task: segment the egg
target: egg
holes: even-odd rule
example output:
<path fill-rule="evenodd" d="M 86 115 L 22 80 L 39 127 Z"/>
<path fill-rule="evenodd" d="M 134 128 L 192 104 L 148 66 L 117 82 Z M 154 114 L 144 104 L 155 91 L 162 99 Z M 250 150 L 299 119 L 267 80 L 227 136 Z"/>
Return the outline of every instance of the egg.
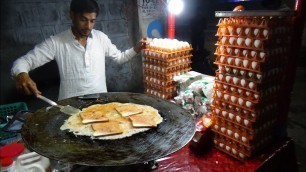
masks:
<path fill-rule="evenodd" d="M 233 148 L 232 147 L 232 152 L 235 156 L 237 153 L 237 151 Z"/>
<path fill-rule="evenodd" d="M 228 129 L 227 132 L 227 133 L 230 137 L 232 135 L 232 131 Z"/>
<path fill-rule="evenodd" d="M 247 126 L 249 125 L 249 120 L 245 119 L 244 120 L 244 125 Z"/>
<path fill-rule="evenodd" d="M 233 113 L 229 113 L 229 118 L 232 119 L 233 119 L 234 115 Z"/>
<path fill-rule="evenodd" d="M 231 101 L 234 103 L 236 103 L 237 99 L 235 96 L 231 96 Z"/>
<path fill-rule="evenodd" d="M 245 40 L 245 45 L 249 47 L 251 46 L 252 40 L 253 39 L 248 38 L 246 39 Z"/>
<path fill-rule="evenodd" d="M 262 76 L 261 74 L 256 74 L 257 79 L 260 80 Z"/>
<path fill-rule="evenodd" d="M 227 28 L 225 27 L 221 27 L 221 29 L 220 29 L 222 34 L 225 35 L 227 34 Z"/>
<path fill-rule="evenodd" d="M 251 92 L 247 91 L 245 91 L 245 95 L 249 97 L 251 94 Z"/>
<path fill-rule="evenodd" d="M 220 112 L 220 109 L 216 109 L 215 112 L 217 114 L 221 113 Z"/>
<path fill-rule="evenodd" d="M 228 105 L 229 110 L 230 109 L 233 109 L 233 106 L 232 105 Z"/>
<path fill-rule="evenodd" d="M 243 155 L 245 154 L 240 153 L 239 152 L 239 156 L 242 158 L 246 157 Z"/>
<path fill-rule="evenodd" d="M 252 78 L 254 74 L 253 72 L 248 72 L 249 79 L 250 78 Z"/>
<path fill-rule="evenodd" d="M 222 149 L 224 146 L 224 144 L 223 143 L 219 143 L 219 145 Z"/>
<path fill-rule="evenodd" d="M 219 126 L 218 125 L 214 125 L 214 127 L 217 131 L 219 128 Z"/>
<path fill-rule="evenodd" d="M 219 99 L 222 95 L 223 94 L 219 91 L 217 91 L 217 97 L 219 97 Z"/>
<path fill-rule="evenodd" d="M 242 60 L 238 58 L 235 58 L 235 65 L 239 67 Z"/>
<path fill-rule="evenodd" d="M 233 83 L 236 84 L 240 81 L 239 80 L 237 77 L 233 77 Z"/>
<path fill-rule="evenodd" d="M 250 108 L 252 106 L 252 102 L 248 101 L 246 102 L 246 106 Z"/>
<path fill-rule="evenodd" d="M 240 116 L 236 116 L 236 120 L 239 124 L 241 121 L 241 120 Z"/>
<path fill-rule="evenodd" d="M 227 90 L 228 86 L 227 85 L 223 85 L 223 89 Z"/>
<path fill-rule="evenodd" d="M 228 94 L 224 94 L 224 99 L 227 100 L 229 99 L 229 95 Z"/>
<path fill-rule="evenodd" d="M 230 66 L 232 64 L 233 58 L 229 57 L 227 60 L 227 62 Z"/>
<path fill-rule="evenodd" d="M 236 43 L 237 38 L 233 37 L 230 37 L 229 42 L 231 45 L 235 45 Z M 235 50 L 236 50 L 236 49 L 235 48 Z"/>
<path fill-rule="evenodd" d="M 254 88 L 255 84 L 252 82 L 249 83 L 249 88 L 252 89 Z"/>
<path fill-rule="evenodd" d="M 234 133 L 234 136 L 237 140 L 239 138 L 239 134 L 238 133 Z"/>
<path fill-rule="evenodd" d="M 254 36 L 258 36 L 259 32 L 259 29 L 257 28 L 255 28 L 253 32 Z"/>
<path fill-rule="evenodd" d="M 232 52 L 232 48 L 228 48 L 230 47 L 226 48 L 227 54 L 230 55 L 231 55 Z"/>
<path fill-rule="evenodd" d="M 238 93 L 240 94 L 244 91 L 242 89 L 238 89 Z"/>
<path fill-rule="evenodd" d="M 248 50 L 243 50 L 242 52 L 243 56 L 247 57 L 248 55 Z"/>
<path fill-rule="evenodd" d="M 243 76 L 244 76 L 245 72 L 244 70 L 240 70 L 240 75 Z"/>
<path fill-rule="evenodd" d="M 254 58 L 256 58 L 257 52 L 255 51 L 251 51 L 251 56 Z"/>
<path fill-rule="evenodd" d="M 243 88 L 246 84 L 246 80 L 245 79 L 241 79 L 240 83 L 242 87 L 243 85 Z"/>
<path fill-rule="evenodd" d="M 254 46 L 257 48 L 259 48 L 261 45 L 261 40 L 257 40 L 257 38 L 254 42 Z"/>
<path fill-rule="evenodd" d="M 251 64 L 252 69 L 256 69 L 257 67 L 258 62 L 257 64 L 257 62 L 253 61 Z"/>
<path fill-rule="evenodd" d="M 227 76 L 225 77 L 226 81 L 226 82 L 230 82 L 232 78 L 231 76 Z"/>
<path fill-rule="evenodd" d="M 266 37 L 268 36 L 268 29 L 264 29 L 263 32 L 263 36 Z"/>
<path fill-rule="evenodd" d="M 222 116 L 225 117 L 226 117 L 227 113 L 227 111 L 222 111 Z"/>
<path fill-rule="evenodd" d="M 264 52 L 260 52 L 259 56 L 262 60 L 265 56 L 265 53 Z"/>
<path fill-rule="evenodd" d="M 241 34 L 242 30 L 243 29 L 239 27 L 237 29 L 236 27 L 236 32 L 239 36 Z M 239 38 L 238 37 L 238 39 L 239 39 Z"/>
<path fill-rule="evenodd" d="M 226 44 L 227 37 L 223 37 L 221 40 L 222 44 Z"/>
<path fill-rule="evenodd" d="M 244 115 L 245 114 L 248 114 L 248 111 L 247 110 L 243 110 Z"/>
<path fill-rule="evenodd" d="M 239 56 L 240 50 L 241 49 L 235 49 L 234 52 L 235 55 Z"/>
<path fill-rule="evenodd" d="M 245 28 L 244 33 L 246 34 L 244 35 L 249 35 L 250 34 L 250 30 L 252 29 L 249 28 Z"/>
<path fill-rule="evenodd" d="M 237 40 L 237 44 L 240 46 L 244 43 L 245 39 L 244 38 L 240 38 L 240 36 Z"/>
<path fill-rule="evenodd" d="M 230 35 L 234 34 L 233 33 L 234 28 L 232 26 L 228 26 L 227 28 Z"/>
<path fill-rule="evenodd" d="M 248 67 L 249 61 L 245 59 L 243 61 L 243 65 L 246 69 Z"/>
<path fill-rule="evenodd" d="M 246 9 L 241 5 L 236 6 L 233 10 L 234 11 L 244 11 Z"/>
<path fill-rule="evenodd" d="M 223 75 L 221 74 L 220 73 L 218 77 L 221 82 L 223 79 Z"/>
<path fill-rule="evenodd" d="M 223 63 L 225 58 L 226 57 L 222 56 L 220 58 L 220 62 Z"/>
<path fill-rule="evenodd" d="M 257 99 L 259 98 L 259 95 L 258 94 L 254 94 L 254 98 Z"/>
<path fill-rule="evenodd" d="M 239 105 L 243 105 L 244 104 L 244 100 L 241 98 L 239 98 L 238 101 Z"/>
<path fill-rule="evenodd" d="M 237 69 L 233 69 L 233 74 L 237 74 L 238 70 Z"/>

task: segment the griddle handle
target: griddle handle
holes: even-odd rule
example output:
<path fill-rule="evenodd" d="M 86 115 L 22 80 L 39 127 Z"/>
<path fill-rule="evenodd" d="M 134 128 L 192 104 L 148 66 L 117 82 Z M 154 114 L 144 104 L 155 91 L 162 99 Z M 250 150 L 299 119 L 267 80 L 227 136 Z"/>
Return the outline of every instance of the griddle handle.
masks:
<path fill-rule="evenodd" d="M 55 102 L 41 95 L 39 95 L 36 97 L 44 101 L 53 106 L 57 106 L 59 105 Z"/>

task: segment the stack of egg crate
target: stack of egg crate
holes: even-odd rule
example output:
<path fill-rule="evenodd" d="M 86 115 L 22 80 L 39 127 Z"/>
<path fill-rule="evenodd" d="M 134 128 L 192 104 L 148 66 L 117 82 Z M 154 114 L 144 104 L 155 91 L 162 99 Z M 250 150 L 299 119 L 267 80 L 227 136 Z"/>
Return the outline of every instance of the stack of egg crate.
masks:
<path fill-rule="evenodd" d="M 216 148 L 240 160 L 244 160 L 254 155 L 271 143 L 273 136 L 273 132 L 277 123 L 280 108 L 279 101 L 281 98 L 284 69 L 288 58 L 291 30 L 290 18 L 282 17 L 274 17 L 265 16 L 261 17 L 236 17 L 222 18 L 219 20 L 217 33 L 218 39 L 215 55 L 217 56 L 215 63 L 219 67 L 216 72 L 214 90 L 213 113 L 215 122 L 212 128 L 214 132 L 214 144 Z"/>
<path fill-rule="evenodd" d="M 178 76 L 191 70 L 191 59 L 192 55 L 191 53 L 192 47 L 186 42 L 180 41 L 173 39 L 153 39 L 153 41 L 148 45 L 144 51 L 143 67 L 144 69 L 144 80 L 145 94 L 152 95 L 164 99 L 169 100 L 174 98 L 177 94 L 177 84 L 174 80 L 174 76 Z"/>

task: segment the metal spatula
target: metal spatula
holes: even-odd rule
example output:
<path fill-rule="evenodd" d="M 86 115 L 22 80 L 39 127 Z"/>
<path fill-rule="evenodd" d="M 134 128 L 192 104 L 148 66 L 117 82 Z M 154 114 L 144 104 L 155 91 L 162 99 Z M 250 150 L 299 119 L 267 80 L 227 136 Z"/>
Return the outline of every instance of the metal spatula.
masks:
<path fill-rule="evenodd" d="M 76 108 L 69 105 L 64 106 L 60 105 L 53 101 L 41 95 L 39 95 L 36 97 L 44 101 L 53 106 L 55 106 L 61 109 L 60 110 L 60 111 L 67 114 L 71 115 L 79 113 L 81 110 Z"/>

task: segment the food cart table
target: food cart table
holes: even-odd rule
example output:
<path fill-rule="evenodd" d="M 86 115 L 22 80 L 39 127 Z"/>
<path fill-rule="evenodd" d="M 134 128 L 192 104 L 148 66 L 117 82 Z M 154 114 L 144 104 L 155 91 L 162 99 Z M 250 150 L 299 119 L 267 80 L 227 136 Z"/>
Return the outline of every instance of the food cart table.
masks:
<path fill-rule="evenodd" d="M 158 167 L 155 171 L 190 171 L 194 172 L 201 171 L 237 171 L 241 172 L 252 171 L 297 171 L 297 165 L 294 150 L 294 143 L 292 139 L 288 138 L 284 140 L 279 141 L 270 147 L 261 154 L 256 156 L 253 158 L 244 162 L 242 162 L 231 157 L 214 148 L 205 153 L 201 155 L 197 154 L 190 149 L 189 144 L 184 147 L 180 150 L 168 156 L 158 160 L 157 159 Z"/>
<path fill-rule="evenodd" d="M 237 171 L 241 172 L 262 171 L 289 171 L 293 172 L 298 171 L 297 166 L 294 149 L 294 143 L 292 139 L 288 138 L 281 141 L 277 141 L 274 145 L 270 146 L 267 150 L 263 151 L 264 153 L 260 154 L 249 160 L 242 162 L 233 158 L 214 148 L 203 154 L 197 154 L 191 149 L 188 144 L 178 151 L 172 154 L 160 159 L 156 160 L 156 168 L 152 170 L 146 165 L 137 165 L 117 167 L 96 167 L 76 166 L 71 170 L 72 172 L 95 171 L 114 171 L 118 172 L 121 171 L 128 172 L 126 171 L 141 172 L 147 171 L 160 172 L 171 172 L 175 171 L 194 172 L 206 171 L 213 172 L 232 172 Z"/>

